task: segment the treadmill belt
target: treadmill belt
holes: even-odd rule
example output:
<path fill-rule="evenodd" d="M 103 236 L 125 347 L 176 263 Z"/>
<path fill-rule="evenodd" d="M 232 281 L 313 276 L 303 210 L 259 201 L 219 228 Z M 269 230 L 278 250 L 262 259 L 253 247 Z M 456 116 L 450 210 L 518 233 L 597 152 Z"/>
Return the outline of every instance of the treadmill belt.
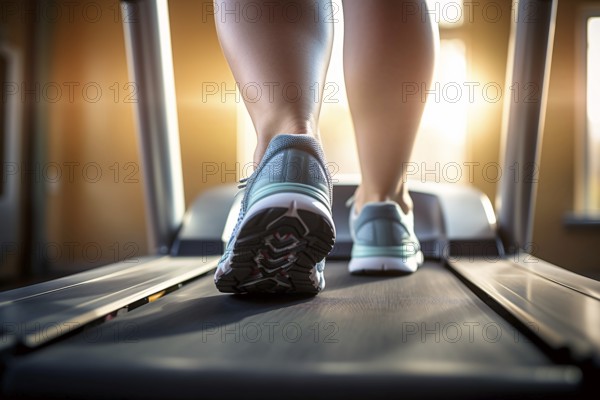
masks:
<path fill-rule="evenodd" d="M 466 397 L 505 396 L 512 394 L 560 394 L 573 389 L 578 383 L 578 370 L 568 366 L 555 365 L 532 343 L 479 299 L 440 263 L 428 262 L 415 274 L 395 277 L 350 276 L 344 262 L 328 262 L 326 269 L 327 289 L 316 297 L 279 297 L 220 294 L 214 286 L 211 275 L 195 281 L 175 292 L 117 318 L 25 355 L 14 357 L 6 367 L 3 384 L 6 395 L 85 397 L 90 398 L 197 398 L 201 396 L 235 397 L 245 393 L 268 398 L 323 397 L 343 393 L 373 397 L 412 393 L 435 398 L 449 391 Z"/>

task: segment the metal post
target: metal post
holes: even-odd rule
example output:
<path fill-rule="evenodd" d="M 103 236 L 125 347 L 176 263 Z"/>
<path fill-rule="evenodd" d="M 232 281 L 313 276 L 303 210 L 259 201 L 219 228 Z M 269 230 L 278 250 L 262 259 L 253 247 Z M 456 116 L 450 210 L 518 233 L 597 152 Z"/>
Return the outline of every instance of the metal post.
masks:
<path fill-rule="evenodd" d="M 4 98 L 0 100 L 0 222 L 0 245 L 2 249 L 0 257 L 0 276 L 4 275 L 11 278 L 32 272 L 26 269 L 30 261 L 25 257 L 30 254 L 21 248 L 30 244 L 23 239 L 31 232 L 30 226 L 24 224 L 25 218 L 23 192 L 29 184 L 29 178 L 25 186 L 22 182 L 18 169 L 23 167 L 32 168 L 33 163 L 26 157 L 30 164 L 26 164 L 23 159 L 23 134 L 25 130 L 23 117 L 24 107 L 34 108 L 34 101 L 20 102 L 20 97 L 5 95 L 5 89 L 19 81 L 24 81 L 21 71 L 26 68 L 17 50 L 5 44 L 4 37 L 0 37 L 0 84 L 2 84 Z M 34 74 L 25 74 L 30 79 Z"/>
<path fill-rule="evenodd" d="M 496 202 L 498 213 L 498 224 L 500 236 L 508 253 L 515 253 L 521 249 L 526 250 L 531 244 L 532 230 L 537 182 L 539 171 L 540 148 L 544 122 L 556 14 L 557 2 L 552 0 L 519 0 L 517 5 L 518 9 L 512 22 L 505 92 L 504 114 L 502 130 L 503 138 L 503 173 Z"/>
<path fill-rule="evenodd" d="M 174 237 L 182 222 L 185 207 L 177 113 L 176 107 L 168 8 L 167 0 L 122 0 L 121 5 L 130 77 L 135 82 L 137 93 L 136 116 L 140 155 L 142 163 L 146 202 L 146 216 L 149 233 L 149 246 L 152 253 L 167 254 Z"/>

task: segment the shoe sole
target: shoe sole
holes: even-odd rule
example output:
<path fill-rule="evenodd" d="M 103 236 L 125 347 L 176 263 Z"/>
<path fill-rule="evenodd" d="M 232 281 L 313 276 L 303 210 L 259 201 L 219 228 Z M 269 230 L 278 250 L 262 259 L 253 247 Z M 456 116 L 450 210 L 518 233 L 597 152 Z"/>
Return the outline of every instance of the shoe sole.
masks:
<path fill-rule="evenodd" d="M 420 251 L 413 256 L 404 258 L 400 257 L 387 257 L 383 256 L 373 257 L 358 257 L 352 258 L 348 266 L 349 272 L 352 274 L 370 274 L 403 275 L 415 272 L 423 262 L 423 255 Z"/>
<path fill-rule="evenodd" d="M 322 267 L 317 265 L 327 256 L 333 247 L 335 236 L 335 231 L 330 211 L 309 196 L 292 193 L 274 195 L 256 204 L 249 210 L 247 220 L 243 221 L 235 241 L 228 270 L 215 282 L 219 291 L 227 293 L 291 293 L 316 294 L 324 288 L 324 281 Z"/>

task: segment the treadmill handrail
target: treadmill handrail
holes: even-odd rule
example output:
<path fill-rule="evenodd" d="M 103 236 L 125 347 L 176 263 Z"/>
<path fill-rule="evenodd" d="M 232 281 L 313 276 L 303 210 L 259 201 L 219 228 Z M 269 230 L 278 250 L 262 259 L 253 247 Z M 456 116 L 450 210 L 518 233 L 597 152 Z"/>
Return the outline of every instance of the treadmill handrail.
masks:
<path fill-rule="evenodd" d="M 175 91 L 168 8 L 167 0 L 122 0 L 124 31 L 130 77 L 135 83 L 137 91 L 136 116 L 140 155 L 142 162 L 146 203 L 146 217 L 148 229 L 149 247 L 154 254 L 168 254 L 172 243 L 183 219 L 185 208 L 180 144 Z"/>
<path fill-rule="evenodd" d="M 527 84 L 532 86 L 538 90 L 539 97 L 526 100 L 505 96 L 502 130 L 503 143 L 502 154 L 504 172 L 500 180 L 496 204 L 499 233 L 507 253 L 514 254 L 526 249 L 531 242 L 541 144 L 544 125 L 557 5 L 556 0 L 517 0 L 517 16 L 512 21 L 507 67 L 506 88 Z M 518 176 L 507 172 L 516 170 Z"/>

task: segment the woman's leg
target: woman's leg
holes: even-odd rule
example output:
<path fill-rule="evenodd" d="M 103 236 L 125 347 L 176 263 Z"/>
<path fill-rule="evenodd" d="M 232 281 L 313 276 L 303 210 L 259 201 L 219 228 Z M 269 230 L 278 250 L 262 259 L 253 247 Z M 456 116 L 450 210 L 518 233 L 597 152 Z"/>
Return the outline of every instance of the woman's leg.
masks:
<path fill-rule="evenodd" d="M 406 172 L 403 167 L 409 162 L 413 145 L 425 104 L 420 95 L 408 96 L 404 93 L 407 87 L 424 84 L 429 87 L 433 71 L 436 35 L 424 1 L 374 0 L 344 0 L 345 35 L 344 50 L 344 70 L 349 103 L 353 118 L 362 175 L 362 181 L 355 198 L 355 206 L 357 213 L 365 203 L 392 200 L 396 200 L 406 214 L 413 206 L 403 184 Z"/>
<path fill-rule="evenodd" d="M 335 234 L 331 212 L 331 183 L 318 138 L 318 122 L 321 93 L 316 96 L 315 90 L 322 90 L 331 52 L 334 26 L 319 18 L 316 7 L 327 7 L 328 0 L 267 1 L 247 2 L 240 0 L 217 0 L 216 21 L 221 44 L 243 96 L 258 135 L 258 144 L 254 157 L 257 167 L 246 183 L 238 220 L 215 274 L 215 283 L 220 291 L 238 293 L 250 292 L 285 293 L 289 292 L 316 294 L 324 288 L 324 259 L 333 246 Z M 256 88 L 261 88 L 262 96 L 256 96 Z"/>
<path fill-rule="evenodd" d="M 248 97 L 244 99 L 258 136 L 257 146 L 253 162 L 259 163 L 271 139 L 276 135 L 282 133 L 318 135 L 318 121 L 321 104 L 314 98 L 321 99 L 321 93 L 316 97 L 313 90 L 322 90 L 330 57 L 333 37 L 333 26 L 322 18 L 314 18 L 321 14 L 315 7 L 326 8 L 330 0 L 301 0 L 280 2 L 266 1 L 254 1 L 249 9 L 243 0 L 217 0 L 215 18 L 219 39 L 236 81 Z M 261 89 L 262 95 L 256 99 L 256 86 Z"/>

